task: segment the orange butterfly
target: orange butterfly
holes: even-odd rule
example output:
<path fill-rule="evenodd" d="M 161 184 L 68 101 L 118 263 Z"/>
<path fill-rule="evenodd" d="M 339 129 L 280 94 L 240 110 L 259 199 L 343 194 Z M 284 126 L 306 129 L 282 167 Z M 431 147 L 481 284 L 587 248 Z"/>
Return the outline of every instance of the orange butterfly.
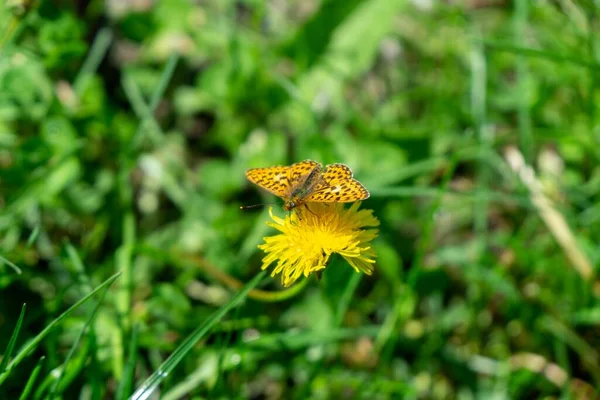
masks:
<path fill-rule="evenodd" d="M 323 170 L 323 165 L 309 159 L 289 166 L 276 166 L 264 168 L 257 168 L 246 170 L 246 177 L 252 182 L 272 193 L 282 198 L 285 202 L 283 208 L 288 211 L 308 202 L 350 202 L 367 199 L 370 195 L 366 188 L 354 178 L 352 172 L 348 166 L 338 163 L 329 165 Z"/>

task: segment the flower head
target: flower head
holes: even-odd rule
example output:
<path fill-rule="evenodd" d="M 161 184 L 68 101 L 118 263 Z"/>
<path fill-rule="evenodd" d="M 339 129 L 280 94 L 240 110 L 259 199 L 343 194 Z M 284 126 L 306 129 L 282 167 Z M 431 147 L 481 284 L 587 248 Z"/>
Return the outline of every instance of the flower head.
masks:
<path fill-rule="evenodd" d="M 289 286 L 302 275 L 306 277 L 311 273 L 324 269 L 332 253 L 339 253 L 357 272 L 372 273 L 376 255 L 370 243 L 378 235 L 378 229 L 372 229 L 379 225 L 379 221 L 372 215 L 372 210 L 358 210 L 360 203 L 356 202 L 347 210 L 342 203 L 309 203 L 284 218 L 277 217 L 269 210 L 273 222 L 266 223 L 281 232 L 276 235 L 264 238 L 265 243 L 258 246 L 267 254 L 263 259 L 262 270 L 276 262 L 276 266 L 272 272 L 271 277 L 281 272 L 283 286 Z"/>

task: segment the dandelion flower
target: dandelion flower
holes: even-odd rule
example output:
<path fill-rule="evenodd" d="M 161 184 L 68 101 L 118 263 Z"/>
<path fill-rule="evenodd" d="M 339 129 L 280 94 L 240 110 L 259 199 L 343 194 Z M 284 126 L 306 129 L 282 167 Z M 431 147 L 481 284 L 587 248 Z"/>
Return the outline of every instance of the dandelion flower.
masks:
<path fill-rule="evenodd" d="M 360 203 L 356 202 L 347 210 L 342 203 L 311 203 L 306 205 L 309 209 L 303 208 L 283 218 L 273 215 L 272 208 L 268 211 L 273 221 L 266 223 L 281 232 L 276 235 L 264 238 L 265 243 L 257 246 L 267 254 L 263 259 L 262 270 L 273 264 L 277 263 L 270 276 L 281 273 L 283 285 L 288 287 L 302 275 L 306 277 L 310 274 L 324 269 L 332 253 L 338 253 L 358 272 L 363 272 L 369 275 L 372 273 L 376 255 L 370 243 L 378 234 L 379 221 L 372 214 L 372 210 L 358 210 Z"/>

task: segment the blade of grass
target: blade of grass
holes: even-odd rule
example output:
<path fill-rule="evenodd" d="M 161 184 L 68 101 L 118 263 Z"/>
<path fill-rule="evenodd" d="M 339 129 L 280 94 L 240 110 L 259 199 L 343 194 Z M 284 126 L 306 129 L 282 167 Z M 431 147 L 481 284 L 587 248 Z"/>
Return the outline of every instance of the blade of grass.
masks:
<path fill-rule="evenodd" d="M 505 150 L 505 156 L 508 164 L 511 168 L 518 176 L 530 192 L 531 200 L 535 206 L 544 222 L 563 250 L 573 267 L 581 276 L 585 280 L 591 279 L 595 273 L 592 264 L 587 255 L 581 248 L 575 236 L 564 215 L 557 210 L 554 204 L 544 193 L 541 182 L 537 178 L 536 174 L 532 167 L 526 163 L 521 153 L 516 148 L 511 146 Z"/>
<path fill-rule="evenodd" d="M 485 46 L 491 50 L 498 51 L 503 51 L 525 56 L 544 59 L 560 63 L 568 63 L 589 68 L 598 68 L 597 63 L 584 60 L 581 57 L 569 55 L 563 55 L 535 49 L 518 46 L 508 43 L 498 41 L 484 40 L 483 42 Z"/>
<path fill-rule="evenodd" d="M 446 190 L 438 188 L 419 187 L 413 186 L 397 186 L 399 187 L 381 188 L 370 188 L 371 197 L 376 198 L 394 198 L 435 197 L 446 195 L 459 197 L 464 201 L 478 201 L 478 191 L 463 191 L 459 192 L 450 190 Z M 496 192 L 488 191 L 485 198 L 490 202 L 503 203 L 517 205 L 529 209 L 535 208 L 527 196 L 512 195 Z"/>
<path fill-rule="evenodd" d="M 174 52 L 170 57 L 160 78 L 158 85 L 152 94 L 149 105 L 150 110 L 154 111 L 158 105 L 160 101 L 163 96 L 169 82 L 174 72 L 177 65 L 179 58 L 179 54 Z"/>
<path fill-rule="evenodd" d="M 136 367 L 138 341 L 139 327 L 137 324 L 133 326 L 131 333 L 131 337 L 128 348 L 128 359 L 123 372 L 123 375 L 118 385 L 115 397 L 117 400 L 126 399 L 129 393 L 131 393 L 133 385 Z"/>
<path fill-rule="evenodd" d="M 26 400 L 29 396 L 31 392 L 39 374 L 41 370 L 42 365 L 45 359 L 45 356 L 41 356 L 29 377 L 26 384 L 24 389 L 19 398 L 19 400 Z"/>
<path fill-rule="evenodd" d="M 593 132 L 597 143 L 600 142 L 600 136 L 597 129 L 596 122 L 597 118 L 596 103 L 596 96 L 598 84 L 598 73 L 597 68 L 589 68 L 588 71 L 589 75 L 588 100 L 588 108 L 589 126 L 590 132 Z M 588 24 L 590 27 L 587 37 L 587 43 L 589 58 L 597 63 L 599 58 L 597 49 L 598 45 L 597 38 L 597 33 L 595 29 L 593 29 L 597 24 L 598 3 L 596 1 L 587 14 Z"/>
<path fill-rule="evenodd" d="M 179 383 L 161 395 L 161 400 L 177 400 L 189 398 L 193 398 L 192 392 L 202 390 L 203 386 L 207 384 L 207 364 L 211 364 L 212 359 L 210 356 L 205 359 L 200 360 L 195 370 L 188 375 Z M 204 398 L 208 399 L 217 398 L 232 398 L 227 396 L 228 390 L 231 391 L 231 389 L 226 387 L 220 389 L 214 389 L 219 385 L 215 385 L 212 390 Z M 223 356 L 231 355 L 228 353 L 224 353 Z M 210 355 L 214 356 L 214 353 Z"/>
<path fill-rule="evenodd" d="M 131 292 L 133 288 L 132 273 L 133 263 L 132 265 L 133 256 L 136 240 L 136 234 L 135 219 L 132 213 L 128 212 L 124 217 L 122 225 L 123 241 L 116 253 L 116 259 L 118 267 L 123 273 L 123 277 L 118 299 L 117 304 L 119 312 L 124 316 L 131 316 Z M 131 325 L 131 321 L 126 318 L 123 321 L 123 325 L 127 331 Z"/>
<path fill-rule="evenodd" d="M 261 271 L 230 301 L 206 320 L 204 324 L 198 327 L 171 355 L 168 359 L 164 361 L 161 365 L 136 391 L 130 398 L 130 400 L 144 400 L 148 398 L 160 384 L 192 349 L 195 344 L 223 317 L 233 308 L 239 304 L 247 295 L 250 290 L 259 284 L 266 274 L 266 271 Z"/>
<path fill-rule="evenodd" d="M 152 129 L 148 130 L 150 139 L 156 144 L 160 143 L 165 136 L 155 119 L 153 114 L 160 101 L 175 70 L 180 54 L 174 53 L 169 59 L 161 76 L 157 87 L 152 94 L 149 104 L 146 103 L 135 82 L 126 75 L 122 81 L 122 85 L 129 100 L 136 114 L 141 121 L 132 139 L 133 148 L 137 148 L 139 144 L 146 126 L 150 124 Z"/>
<path fill-rule="evenodd" d="M 38 236 L 40 232 L 40 224 L 36 225 L 34 229 L 30 235 L 27 241 L 26 246 L 28 249 L 34 243 Z"/>
<path fill-rule="evenodd" d="M 224 365 L 225 357 L 227 353 L 227 348 L 230 347 L 231 341 L 234 331 L 233 329 L 225 332 L 225 335 L 221 334 L 217 336 L 217 341 L 221 343 L 216 343 L 215 347 L 217 350 L 218 355 L 217 368 L 217 381 L 214 383 L 209 397 L 217 397 L 219 393 L 227 389 L 225 388 Z M 233 321 L 237 320 L 239 317 L 239 313 L 240 309 L 236 308 L 233 315 Z"/>
<path fill-rule="evenodd" d="M 386 350 L 384 346 L 393 341 L 394 345 L 398 342 L 398 338 L 393 336 L 398 332 L 399 321 L 403 322 L 408 321 L 415 311 L 417 304 L 417 295 L 408 284 L 402 284 L 394 288 L 394 298 L 393 309 L 386 317 L 378 332 L 375 342 L 375 347 L 378 352 L 382 354 L 382 359 L 390 359 L 393 348 L 390 346 Z"/>
<path fill-rule="evenodd" d="M 4 372 L 8 364 L 10 358 L 17 338 L 23 321 L 26 309 L 26 304 L 23 304 L 21 312 L 16 324 L 15 328 L 8 343 L 6 350 L 0 363 L 0 373 Z"/>
<path fill-rule="evenodd" d="M 154 145 L 158 145 L 163 142 L 165 136 L 153 115 L 153 111 L 145 102 L 142 94 L 133 79 L 128 75 L 124 73 L 121 84 L 126 95 L 136 115 L 141 121 L 140 126 L 140 130 L 146 132 L 149 138 Z M 135 146 L 138 140 L 134 141 Z"/>
<path fill-rule="evenodd" d="M 116 296 L 116 307 L 121 317 L 119 321 L 120 334 L 113 336 L 113 351 L 115 355 L 113 359 L 114 373 L 116 378 L 120 380 L 123 373 L 125 361 L 125 353 L 124 344 L 122 339 L 128 336 L 132 323 L 132 314 L 131 309 L 132 305 L 133 275 L 133 251 L 135 246 L 136 236 L 135 218 L 131 212 L 126 212 L 122 222 L 123 239 L 121 246 L 117 249 L 115 258 L 117 267 L 122 271 L 123 275 Z"/>
<path fill-rule="evenodd" d="M 147 111 L 152 115 L 164 94 L 168 84 L 170 81 L 177 65 L 179 58 L 179 54 L 175 53 L 170 57 L 160 78 L 158 85 L 152 94 L 149 104 L 147 106 Z M 133 137 L 133 144 L 135 148 L 139 145 L 139 141 L 142 136 L 143 128 L 145 124 L 143 119 L 142 119 Z"/>
<path fill-rule="evenodd" d="M 473 127 L 479 143 L 479 148 L 482 153 L 486 153 L 491 152 L 493 138 L 491 132 L 487 130 L 486 123 L 486 111 L 487 61 L 481 45 L 476 41 L 470 53 L 471 87 L 471 112 L 473 120 Z M 474 222 L 475 231 L 482 244 L 485 244 L 487 234 L 488 200 L 490 174 L 489 167 L 484 160 L 484 157 L 480 157 L 478 161 L 477 176 L 477 184 Z"/>
<path fill-rule="evenodd" d="M 337 307 L 335 311 L 335 326 L 338 327 L 342 326 L 343 320 L 351 300 L 364 274 L 358 273 L 353 273 L 340 298 L 338 302 Z"/>
<path fill-rule="evenodd" d="M 102 304 L 105 297 L 109 289 L 109 286 L 106 286 L 95 306 L 91 313 L 86 322 L 80 331 L 76 339 L 71 347 L 63 364 L 62 368 L 60 368 L 58 375 L 51 388 L 49 392 L 49 397 L 54 398 L 57 389 L 60 382 L 75 351 L 79 346 L 80 342 L 99 309 Z"/>
<path fill-rule="evenodd" d="M 47 393 L 56 381 L 56 377 L 62 372 L 63 374 L 62 383 L 59 392 L 63 392 L 74 380 L 78 378 L 86 365 L 91 351 L 91 340 L 85 340 L 83 343 L 82 349 L 77 356 L 71 360 L 69 369 L 64 370 L 62 363 L 58 363 L 52 364 L 49 359 L 48 365 L 53 365 L 60 364 L 56 367 L 51 369 L 44 379 L 36 387 L 33 397 L 36 400 L 54 400 L 66 397 L 61 395 L 51 396 Z M 86 369 L 85 374 L 87 378 L 88 372 Z"/>
<path fill-rule="evenodd" d="M 567 345 L 580 356 L 581 360 L 587 371 L 593 378 L 596 382 L 596 386 L 600 381 L 600 354 L 595 347 L 591 345 L 577 332 L 567 325 L 553 316 L 545 315 L 538 320 L 537 322 L 542 331 L 549 332 L 559 340 Z"/>
<path fill-rule="evenodd" d="M 102 60 L 105 56 L 112 41 L 113 36 L 111 31 L 107 28 L 102 28 L 97 34 L 89 52 L 73 83 L 74 90 L 78 93 L 80 93 L 85 78 L 93 74 L 97 69 Z"/>
<path fill-rule="evenodd" d="M 15 357 L 8 365 L 5 372 L 0 375 L 0 385 L 4 382 L 11 372 L 25 357 L 29 355 L 48 334 L 52 329 L 75 310 L 85 303 L 97 293 L 104 288 L 112 284 L 121 274 L 121 272 L 119 272 L 110 277 L 95 289 L 72 306 L 55 319 L 49 324 L 37 335 L 23 347 Z"/>
<path fill-rule="evenodd" d="M 473 206 L 473 231 L 480 249 L 487 249 L 489 242 L 489 231 L 488 220 L 489 216 L 491 173 L 489 165 L 485 160 L 484 154 L 493 152 L 493 130 L 486 124 L 487 112 L 487 91 L 488 61 L 483 47 L 479 41 L 475 40 L 472 44 L 470 52 L 470 107 L 473 127 L 481 156 L 478 160 L 476 176 L 476 199 Z M 464 266 L 472 272 L 473 276 L 480 276 L 483 272 L 478 266 L 476 261 Z M 473 291 L 467 300 L 473 304 L 478 304 L 481 300 L 481 292 Z M 482 37 L 482 33 L 475 27 L 475 37 Z M 477 261 L 481 261 L 482 252 L 477 252 Z"/>
<path fill-rule="evenodd" d="M 3 263 L 7 265 L 13 269 L 16 273 L 20 275 L 22 272 L 22 270 L 17 266 L 13 263 L 1 255 L 0 256 L 0 263 Z"/>
<path fill-rule="evenodd" d="M 527 163 L 532 163 L 533 139 L 531 129 L 531 119 L 529 105 L 528 87 L 529 85 L 529 69 L 527 56 L 521 55 L 517 55 L 516 62 L 516 81 L 519 95 L 517 112 L 520 147 Z M 513 19 L 513 36 L 515 43 L 521 42 L 526 36 L 525 30 L 528 17 L 529 0 L 517 0 L 515 6 L 515 11 Z"/>
<path fill-rule="evenodd" d="M 86 274 L 84 265 L 77 251 L 71 243 L 67 243 L 66 247 L 66 251 L 69 258 L 73 267 L 77 273 L 78 277 L 77 277 L 84 286 L 85 290 L 89 292 L 93 289 L 89 279 L 88 275 Z"/>
<path fill-rule="evenodd" d="M 262 335 L 256 339 L 240 345 L 240 348 L 248 349 L 253 349 L 270 352 L 281 352 L 298 351 L 311 346 L 322 344 L 332 343 L 356 339 L 362 337 L 373 337 L 377 336 L 381 328 L 379 325 L 367 325 L 354 328 L 336 328 L 321 332 L 308 331 L 279 333 Z"/>

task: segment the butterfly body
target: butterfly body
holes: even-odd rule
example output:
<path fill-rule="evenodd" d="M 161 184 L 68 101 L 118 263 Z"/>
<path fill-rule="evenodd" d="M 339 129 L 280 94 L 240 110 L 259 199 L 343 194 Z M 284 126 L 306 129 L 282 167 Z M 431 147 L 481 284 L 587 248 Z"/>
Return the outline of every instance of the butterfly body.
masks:
<path fill-rule="evenodd" d="M 252 182 L 285 200 L 283 209 L 289 211 L 309 202 L 350 202 L 369 198 L 369 193 L 360 182 L 353 178 L 350 168 L 343 164 L 330 164 L 324 170 L 321 164 L 311 160 L 305 160 L 289 166 L 279 166 L 249 169 L 246 173 L 247 178 Z"/>

